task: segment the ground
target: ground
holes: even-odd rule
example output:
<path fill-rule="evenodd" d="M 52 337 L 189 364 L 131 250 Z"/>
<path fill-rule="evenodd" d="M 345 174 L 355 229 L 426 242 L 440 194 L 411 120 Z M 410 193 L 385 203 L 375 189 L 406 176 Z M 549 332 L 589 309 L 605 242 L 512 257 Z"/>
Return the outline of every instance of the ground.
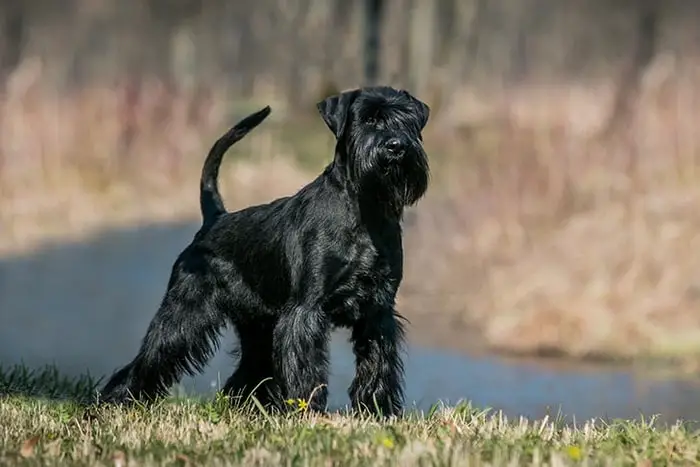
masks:
<path fill-rule="evenodd" d="M 298 411 L 285 417 L 269 415 L 252 401 L 234 409 L 223 396 L 210 400 L 174 399 L 163 401 L 152 407 L 94 409 L 76 402 L 89 395 L 95 383 L 88 377 L 72 380 L 63 379 L 52 369 L 33 374 L 21 368 L 0 370 L 0 464 L 5 465 L 247 465 L 470 465 L 630 465 L 643 466 L 700 463 L 700 434 L 683 425 L 655 429 L 652 421 L 592 421 L 575 426 L 566 426 L 554 419 L 534 420 L 508 420 L 498 413 L 464 404 L 451 408 L 437 406 L 426 414 L 412 413 L 403 418 L 384 421 L 341 413 L 319 416 L 306 413 L 303 401 L 289 401 Z"/>

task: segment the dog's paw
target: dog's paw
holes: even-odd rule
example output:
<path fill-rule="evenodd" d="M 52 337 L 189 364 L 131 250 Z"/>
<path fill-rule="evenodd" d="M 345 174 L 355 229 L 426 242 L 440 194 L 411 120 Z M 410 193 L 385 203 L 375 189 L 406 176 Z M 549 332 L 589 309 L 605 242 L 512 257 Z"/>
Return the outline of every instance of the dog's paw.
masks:
<path fill-rule="evenodd" d="M 130 405 L 135 402 L 134 397 L 127 387 L 122 385 L 103 391 L 98 398 L 98 405 Z"/>

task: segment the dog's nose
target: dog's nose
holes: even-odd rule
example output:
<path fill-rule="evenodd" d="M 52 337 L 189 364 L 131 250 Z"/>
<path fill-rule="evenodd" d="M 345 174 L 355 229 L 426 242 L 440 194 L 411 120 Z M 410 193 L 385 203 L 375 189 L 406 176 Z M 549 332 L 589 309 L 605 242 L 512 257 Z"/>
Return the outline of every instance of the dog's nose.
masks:
<path fill-rule="evenodd" d="M 396 138 L 393 138 L 386 142 L 386 147 L 388 151 L 394 154 L 397 154 L 403 151 L 403 146 L 400 140 Z"/>

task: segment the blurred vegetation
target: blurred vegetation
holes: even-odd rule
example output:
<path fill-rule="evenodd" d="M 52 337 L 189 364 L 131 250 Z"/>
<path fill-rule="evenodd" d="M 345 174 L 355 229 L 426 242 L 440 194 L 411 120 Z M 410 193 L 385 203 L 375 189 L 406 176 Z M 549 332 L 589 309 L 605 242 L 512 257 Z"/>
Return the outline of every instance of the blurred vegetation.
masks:
<path fill-rule="evenodd" d="M 452 331 L 455 339 L 509 352 L 563 354 L 578 357 L 700 354 L 700 259 L 697 255 L 700 202 L 699 77 L 700 3 L 680 0 L 384 0 L 378 24 L 376 76 L 364 76 L 373 63 L 364 48 L 368 38 L 366 2 L 339 0 L 240 0 L 235 2 L 74 0 L 58 3 L 0 0 L 0 70 L 3 76 L 0 109 L 0 246 L 4 252 L 30 248 L 50 237 L 68 236 L 107 225 L 197 216 L 196 189 L 202 158 L 212 140 L 235 119 L 265 103 L 273 105 L 273 118 L 233 150 L 221 179 L 231 209 L 294 191 L 329 159 L 333 140 L 314 111 L 314 103 L 332 92 L 373 81 L 408 87 L 434 110 L 425 136 L 434 175 L 431 193 L 407 219 L 407 265 L 401 305 L 410 318 Z"/>
<path fill-rule="evenodd" d="M 365 82 L 365 42 L 369 34 L 366 10 L 368 4 L 381 3 L 377 80 L 405 86 L 424 96 L 428 89 L 448 102 L 460 87 L 512 85 L 527 81 L 550 82 L 590 80 L 615 75 L 629 79 L 624 70 L 647 66 L 659 50 L 692 59 L 697 53 L 700 4 L 685 1 L 627 0 L 521 0 L 386 0 L 374 1 L 312 0 L 242 0 L 234 2 L 205 2 L 201 0 L 147 0 L 140 2 L 120 2 L 113 0 L 69 0 L 56 5 L 37 0 L 5 0 L 0 3 L 0 68 L 6 77 L 24 58 L 42 57 L 45 84 L 60 90 L 100 82 L 112 84 L 117 80 L 156 76 L 173 86 L 192 87 L 207 85 L 227 86 L 239 97 L 273 92 L 302 108 L 332 88 L 354 87 Z"/>

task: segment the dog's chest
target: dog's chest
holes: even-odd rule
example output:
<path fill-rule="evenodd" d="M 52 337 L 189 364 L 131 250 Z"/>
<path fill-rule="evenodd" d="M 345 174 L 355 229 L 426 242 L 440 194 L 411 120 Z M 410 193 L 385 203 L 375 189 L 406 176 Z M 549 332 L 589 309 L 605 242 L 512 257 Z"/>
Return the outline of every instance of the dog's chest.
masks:
<path fill-rule="evenodd" d="M 378 247 L 371 243 L 361 243 L 350 248 L 339 262 L 342 266 L 336 269 L 332 280 L 328 282 L 328 288 L 324 308 L 336 326 L 349 326 L 361 318 L 363 314 L 376 307 L 393 307 L 396 294 L 402 278 L 402 257 L 400 248 Z"/>

